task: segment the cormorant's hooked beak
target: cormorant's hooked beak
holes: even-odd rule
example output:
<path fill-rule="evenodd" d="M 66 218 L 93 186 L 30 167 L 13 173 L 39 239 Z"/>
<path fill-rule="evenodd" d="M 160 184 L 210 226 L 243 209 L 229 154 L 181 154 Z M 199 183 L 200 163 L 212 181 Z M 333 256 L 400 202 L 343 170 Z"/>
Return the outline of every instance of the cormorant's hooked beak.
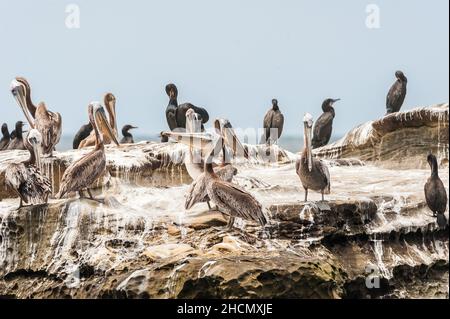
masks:
<path fill-rule="evenodd" d="M 225 144 L 229 146 L 232 150 L 234 156 L 243 156 L 248 160 L 248 152 L 246 148 L 242 144 L 236 134 L 229 120 L 225 119 L 215 119 L 214 126 L 218 134 L 223 137 Z"/>
<path fill-rule="evenodd" d="M 110 125 L 108 120 L 107 119 L 106 114 L 104 108 L 99 105 L 95 107 L 94 112 L 95 118 L 98 124 L 99 122 L 101 126 L 106 129 L 106 132 L 114 143 L 118 146 L 120 146 L 119 142 L 116 136 L 113 132 L 113 130 Z M 101 130 L 100 129 L 100 134 L 103 134 Z"/>
<path fill-rule="evenodd" d="M 336 98 L 338 99 L 333 99 L 332 101 L 332 105 L 333 104 L 341 100 L 340 98 Z"/>
<path fill-rule="evenodd" d="M 24 87 L 20 82 L 15 79 L 11 82 L 11 84 L 10 89 L 12 94 L 19 106 L 21 108 L 31 127 L 34 128 L 34 119 L 30 113 L 27 107 L 25 88 Z"/>

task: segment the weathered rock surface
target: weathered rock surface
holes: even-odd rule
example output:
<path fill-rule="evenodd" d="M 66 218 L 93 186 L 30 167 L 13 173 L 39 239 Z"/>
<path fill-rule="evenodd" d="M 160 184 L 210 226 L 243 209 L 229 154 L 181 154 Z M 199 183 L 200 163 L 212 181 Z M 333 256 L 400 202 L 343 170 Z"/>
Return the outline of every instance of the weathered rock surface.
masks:
<path fill-rule="evenodd" d="M 355 128 L 339 140 L 316 150 L 315 154 L 322 158 L 358 158 L 366 162 L 372 162 L 393 168 L 423 168 L 427 166 L 426 157 L 430 151 L 436 154 L 441 164 L 447 164 L 449 159 L 449 103 L 430 106 L 390 114 L 378 120 L 367 122 Z"/>

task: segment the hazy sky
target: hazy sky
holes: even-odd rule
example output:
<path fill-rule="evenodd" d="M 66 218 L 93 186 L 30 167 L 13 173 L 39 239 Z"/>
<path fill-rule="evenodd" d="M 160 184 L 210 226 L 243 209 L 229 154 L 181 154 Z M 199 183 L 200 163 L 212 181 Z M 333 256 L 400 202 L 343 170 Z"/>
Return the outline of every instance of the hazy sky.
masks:
<path fill-rule="evenodd" d="M 385 114 L 385 95 L 393 82 L 395 69 L 402 69 L 408 78 L 408 93 L 403 109 L 449 101 L 449 0 L 383 0 L 308 1 L 216 0 L 139 1 L 83 0 L 62 1 L 58 0 L 0 0 L 0 105 L 1 109 L 0 122 L 7 122 L 11 127 L 16 120 L 24 118 L 9 90 L 11 80 L 16 76 L 25 76 L 31 84 L 33 101 L 46 101 L 48 109 L 62 113 L 64 134 L 71 134 L 87 121 L 87 106 L 90 101 L 103 99 L 103 93 L 110 91 L 116 95 L 119 127 L 127 123 L 139 126 L 139 133 L 153 133 L 166 129 L 165 110 L 168 100 L 163 87 L 171 81 L 179 87 L 179 102 L 188 102 L 208 108 L 211 117 L 228 117 L 236 128 L 259 127 L 272 98 L 276 97 L 285 116 L 285 132 L 300 133 L 302 115 L 307 111 L 318 117 L 322 100 L 328 97 L 343 98 L 336 106 L 335 133 L 341 134 L 358 124 Z M 80 5 L 80 29 L 68 29 L 65 24 L 67 4 Z M 369 29 L 366 25 L 366 5 L 377 4 L 380 10 L 380 29 Z"/>

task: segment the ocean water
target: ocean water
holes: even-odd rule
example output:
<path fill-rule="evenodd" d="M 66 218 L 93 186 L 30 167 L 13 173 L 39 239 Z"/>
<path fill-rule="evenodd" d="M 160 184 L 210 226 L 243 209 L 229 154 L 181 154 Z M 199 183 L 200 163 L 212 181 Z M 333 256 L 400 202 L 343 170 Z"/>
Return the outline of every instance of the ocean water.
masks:
<path fill-rule="evenodd" d="M 297 152 L 301 150 L 303 146 L 303 137 L 299 135 L 283 135 L 279 141 L 279 144 L 282 148 L 291 152 Z M 72 149 L 73 135 L 63 135 L 57 147 L 57 151 L 64 151 Z M 153 141 L 158 142 L 160 139 L 157 134 L 151 134 L 147 135 L 134 135 L 135 142 L 148 141 Z M 331 143 L 341 138 L 343 136 L 332 136 L 330 143 Z"/>

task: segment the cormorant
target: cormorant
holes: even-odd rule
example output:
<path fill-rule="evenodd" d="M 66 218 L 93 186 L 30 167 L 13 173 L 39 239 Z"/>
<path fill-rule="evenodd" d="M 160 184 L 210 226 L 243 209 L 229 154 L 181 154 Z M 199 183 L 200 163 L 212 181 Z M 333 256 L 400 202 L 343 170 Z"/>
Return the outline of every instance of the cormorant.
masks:
<path fill-rule="evenodd" d="M 386 105 L 387 113 L 388 114 L 400 111 L 402 105 L 406 96 L 407 90 L 407 79 L 405 75 L 404 75 L 402 71 L 396 71 L 395 75 L 397 79 L 395 83 L 391 87 L 387 95 L 386 101 Z"/>
<path fill-rule="evenodd" d="M 2 136 L 2 137 L 0 141 L 0 150 L 5 150 L 7 147 L 11 139 L 7 124 L 5 123 L 3 123 L 1 128 Z"/>
<path fill-rule="evenodd" d="M 297 175 L 299 176 L 305 192 L 305 202 L 307 201 L 308 193 L 308 189 L 311 189 L 315 191 L 320 191 L 322 195 L 322 202 L 324 199 L 324 194 L 330 194 L 330 176 L 328 168 L 322 161 L 314 158 L 312 153 L 311 144 L 311 132 L 313 124 L 313 119 L 311 114 L 307 113 L 304 117 L 304 148 L 300 159 L 298 159 L 295 166 Z"/>
<path fill-rule="evenodd" d="M 23 128 L 25 124 L 21 121 L 17 121 L 15 125 L 15 136 L 10 142 L 7 147 L 8 150 L 26 150 L 23 140 Z"/>
<path fill-rule="evenodd" d="M 207 111 L 203 107 L 198 107 L 190 103 L 186 103 L 179 105 L 177 100 L 178 92 L 177 87 L 172 83 L 167 85 L 165 89 L 167 94 L 169 97 L 169 103 L 166 109 L 166 116 L 167 122 L 169 127 L 172 131 L 177 128 L 186 128 L 186 114 L 187 110 L 192 109 L 198 114 L 201 120 L 202 124 L 207 123 L 209 119 L 209 115 Z M 203 130 L 203 124 L 202 127 Z"/>
<path fill-rule="evenodd" d="M 430 209 L 433 213 L 433 216 L 437 218 L 437 222 L 440 229 L 444 229 L 448 223 L 444 214 L 446 210 L 447 204 L 447 195 L 446 190 L 443 183 L 439 177 L 438 172 L 438 165 L 436 157 L 432 154 L 428 154 L 427 160 L 431 168 L 431 175 L 428 179 L 424 187 L 425 196 L 427 204 Z"/>
<path fill-rule="evenodd" d="M 333 107 L 334 103 L 341 99 L 335 99 L 327 98 L 322 104 L 322 108 L 323 112 L 314 125 L 312 143 L 312 149 L 317 148 L 326 145 L 329 141 L 331 137 L 332 133 L 332 128 L 333 122 L 335 115 L 335 111 Z"/>
<path fill-rule="evenodd" d="M 282 133 L 284 124 L 284 117 L 279 108 L 277 99 L 272 99 L 272 107 L 265 115 L 263 123 L 264 130 L 264 134 L 262 138 L 262 141 L 267 144 L 272 144 L 276 142 L 280 137 Z"/>
<path fill-rule="evenodd" d="M 91 123 L 89 123 L 82 126 L 81 127 L 76 134 L 73 141 L 73 149 L 78 149 L 81 142 L 89 136 L 93 129 Z"/>
<path fill-rule="evenodd" d="M 122 129 L 122 133 L 123 137 L 120 142 L 122 145 L 122 143 L 127 144 L 133 144 L 134 142 L 133 135 L 128 131 L 132 129 L 137 129 L 137 127 L 130 125 L 125 125 Z"/>

